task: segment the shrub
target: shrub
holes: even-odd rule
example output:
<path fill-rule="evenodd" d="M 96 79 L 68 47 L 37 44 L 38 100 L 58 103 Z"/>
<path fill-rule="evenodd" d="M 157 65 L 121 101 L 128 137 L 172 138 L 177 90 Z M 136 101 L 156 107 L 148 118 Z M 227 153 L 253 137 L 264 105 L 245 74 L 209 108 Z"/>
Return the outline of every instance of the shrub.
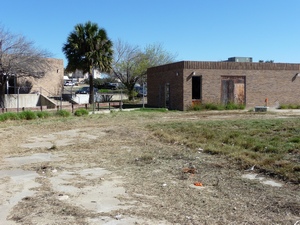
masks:
<path fill-rule="evenodd" d="M 66 117 L 68 117 L 72 114 L 68 111 L 64 110 L 58 110 L 56 113 L 57 116 Z"/>
<path fill-rule="evenodd" d="M 188 110 L 199 111 L 204 109 L 202 104 L 195 104 L 191 106 L 190 106 Z"/>
<path fill-rule="evenodd" d="M 223 110 L 224 109 L 223 105 L 220 105 L 212 103 L 206 103 L 208 104 L 204 104 L 204 108 L 208 110 Z"/>
<path fill-rule="evenodd" d="M 1 114 L 0 117 L 0 121 L 2 122 L 6 120 L 4 114 Z"/>
<path fill-rule="evenodd" d="M 82 116 L 87 115 L 90 113 L 85 109 L 77 109 L 74 114 L 76 116 Z"/>
<path fill-rule="evenodd" d="M 32 120 L 37 118 L 37 116 L 34 112 L 30 111 L 24 111 L 20 113 L 19 114 L 19 118 L 22 119 L 28 120 Z"/>
<path fill-rule="evenodd" d="M 7 112 L 8 113 L 1 114 L 0 117 L 0 121 L 12 120 L 16 120 L 20 118 L 19 117 L 17 113 Z"/>
<path fill-rule="evenodd" d="M 46 118 L 50 117 L 51 114 L 49 112 L 43 111 L 39 111 L 37 112 L 36 113 L 36 114 L 38 118 Z"/>
<path fill-rule="evenodd" d="M 245 109 L 245 105 L 232 103 L 227 103 L 229 104 L 225 105 L 225 109 L 228 110 L 234 110 Z"/>
<path fill-rule="evenodd" d="M 8 114 L 7 112 L 8 118 L 8 119 L 13 120 L 19 120 L 20 119 L 19 114 L 20 113 L 15 113 L 9 112 Z"/>

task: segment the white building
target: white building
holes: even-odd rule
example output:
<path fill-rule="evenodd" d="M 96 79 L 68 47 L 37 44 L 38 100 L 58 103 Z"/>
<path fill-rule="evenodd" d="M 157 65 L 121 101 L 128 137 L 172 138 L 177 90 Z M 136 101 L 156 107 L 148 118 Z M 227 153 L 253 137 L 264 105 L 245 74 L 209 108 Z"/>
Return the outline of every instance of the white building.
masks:
<path fill-rule="evenodd" d="M 71 73 L 68 74 L 67 79 L 75 79 L 79 82 L 85 79 L 88 79 L 88 73 L 83 74 L 81 70 L 76 70 L 75 72 Z M 107 76 L 96 69 L 93 70 L 93 75 L 95 79 L 101 79 L 106 77 Z"/>

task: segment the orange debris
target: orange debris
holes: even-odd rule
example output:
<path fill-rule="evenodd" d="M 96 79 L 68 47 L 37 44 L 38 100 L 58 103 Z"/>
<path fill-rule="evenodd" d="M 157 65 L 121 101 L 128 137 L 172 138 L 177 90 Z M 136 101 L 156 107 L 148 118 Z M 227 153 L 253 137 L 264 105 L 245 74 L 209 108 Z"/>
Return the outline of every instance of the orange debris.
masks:
<path fill-rule="evenodd" d="M 197 186 L 202 186 L 204 185 L 200 182 L 195 182 L 194 185 Z"/>

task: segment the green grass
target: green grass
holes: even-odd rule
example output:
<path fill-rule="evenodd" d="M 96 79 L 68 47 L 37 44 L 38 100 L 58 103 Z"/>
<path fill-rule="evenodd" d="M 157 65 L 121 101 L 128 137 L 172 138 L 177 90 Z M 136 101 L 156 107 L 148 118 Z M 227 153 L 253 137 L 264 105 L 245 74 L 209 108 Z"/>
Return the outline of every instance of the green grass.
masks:
<path fill-rule="evenodd" d="M 241 110 L 245 109 L 245 105 L 230 103 L 229 103 L 225 105 L 221 104 L 210 103 L 207 103 L 203 104 L 196 104 L 190 107 L 189 110 L 199 111 L 202 110 Z"/>
<path fill-rule="evenodd" d="M 142 112 L 168 112 L 168 109 L 164 108 L 140 108 L 139 110 Z"/>
<path fill-rule="evenodd" d="M 280 109 L 300 109 L 300 105 L 294 104 L 289 104 L 285 105 L 280 105 Z"/>
<path fill-rule="evenodd" d="M 199 148 L 203 148 L 205 152 L 213 154 L 220 154 L 224 155 L 244 169 L 254 165 L 261 171 L 268 173 L 293 182 L 300 183 L 300 118 L 292 119 L 277 119 L 255 120 L 235 120 L 216 121 L 178 122 L 148 125 L 154 133 L 160 139 L 169 143 L 184 145 L 195 150 Z"/>
<path fill-rule="evenodd" d="M 9 120 L 34 120 L 39 118 L 40 119 L 44 119 L 46 118 L 55 116 L 66 117 L 70 116 L 72 114 L 68 111 L 64 110 L 60 110 L 53 113 L 45 111 L 31 111 L 13 112 L 9 112 L 0 114 L 0 122 L 3 122 Z"/>

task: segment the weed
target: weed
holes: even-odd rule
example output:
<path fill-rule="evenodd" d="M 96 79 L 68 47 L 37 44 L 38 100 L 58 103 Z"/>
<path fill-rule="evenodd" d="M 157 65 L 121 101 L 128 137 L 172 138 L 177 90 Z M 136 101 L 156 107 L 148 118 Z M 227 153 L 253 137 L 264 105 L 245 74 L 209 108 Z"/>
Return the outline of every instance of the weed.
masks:
<path fill-rule="evenodd" d="M 39 111 L 37 112 L 36 113 L 37 117 L 40 118 L 47 118 L 51 116 L 51 114 L 49 112 L 45 111 Z"/>
<path fill-rule="evenodd" d="M 8 112 L 7 113 L 1 114 L 0 117 L 0 121 L 13 120 L 17 120 L 21 118 L 19 116 L 18 113 Z"/>
<path fill-rule="evenodd" d="M 196 104 L 190 107 L 189 110 L 199 111 L 202 110 L 241 110 L 245 109 L 245 105 L 241 104 L 229 103 L 225 105 L 221 104 L 211 103 L 207 103 L 203 104 Z"/>
<path fill-rule="evenodd" d="M 37 116 L 35 112 L 31 111 L 22 111 L 24 112 L 19 113 L 19 118 L 27 120 L 32 120 L 37 118 Z"/>
<path fill-rule="evenodd" d="M 139 159 L 141 161 L 147 163 L 151 163 L 153 161 L 154 157 L 153 156 L 149 154 L 144 154 L 146 155 L 142 155 Z"/>
<path fill-rule="evenodd" d="M 76 116 L 81 116 L 88 115 L 89 114 L 88 110 L 84 109 L 77 109 L 74 114 Z"/>
<path fill-rule="evenodd" d="M 278 108 L 283 109 L 300 109 L 300 105 L 296 104 L 289 104 L 285 105 L 280 105 L 280 107 Z"/>
<path fill-rule="evenodd" d="M 229 103 L 226 105 L 225 104 L 225 109 L 228 110 L 241 110 L 245 109 L 245 105 L 241 104 Z"/>
<path fill-rule="evenodd" d="M 56 113 L 57 116 L 66 117 L 68 117 L 72 114 L 68 111 L 64 110 L 58 110 Z"/>
<path fill-rule="evenodd" d="M 145 112 L 168 112 L 168 109 L 166 108 L 141 108 L 140 111 Z"/>
<path fill-rule="evenodd" d="M 257 120 L 221 121 L 208 121 L 186 122 L 174 122 L 163 124 L 153 124 L 148 126 L 161 140 L 166 141 L 172 144 L 177 143 L 181 143 L 190 148 L 194 149 L 205 146 L 204 151 L 212 154 L 224 154 L 235 160 L 240 161 L 242 166 L 254 164 L 263 169 L 296 182 L 300 182 L 300 178 L 299 174 L 294 168 L 298 171 L 297 163 L 300 157 L 300 141 L 299 134 L 300 120 L 296 118 L 295 119 Z M 283 163 L 280 167 L 276 167 L 272 164 L 281 159 L 288 159 L 289 164 Z"/>
<path fill-rule="evenodd" d="M 299 137 L 294 136 L 296 137 L 291 137 L 289 140 L 289 142 L 296 143 L 300 143 L 300 137 L 298 136 Z"/>

